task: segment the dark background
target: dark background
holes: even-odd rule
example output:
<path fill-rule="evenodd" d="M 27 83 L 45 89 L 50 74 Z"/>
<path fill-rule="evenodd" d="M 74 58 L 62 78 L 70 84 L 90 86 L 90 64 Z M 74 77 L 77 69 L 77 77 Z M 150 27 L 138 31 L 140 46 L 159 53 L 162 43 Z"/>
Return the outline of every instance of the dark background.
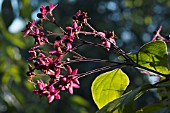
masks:
<path fill-rule="evenodd" d="M 36 17 L 36 13 L 39 12 L 39 7 L 42 5 L 49 5 L 50 1 L 54 4 L 59 4 L 57 8 L 53 11 L 57 22 L 64 28 L 72 23 L 71 18 L 78 10 L 86 11 L 91 19 L 89 22 L 92 26 L 99 31 L 114 31 L 119 38 L 116 41 L 118 46 L 127 52 L 135 52 L 144 44 L 152 40 L 154 30 L 158 29 L 161 24 L 163 27 L 161 34 L 168 35 L 170 27 L 170 1 L 168 0 L 58 0 L 60 1 L 54 0 L 0 0 L 0 22 L 0 113 L 93 113 L 98 110 L 92 98 L 91 91 L 91 86 L 92 82 L 96 76 L 104 72 L 89 75 L 80 79 L 81 87 L 82 88 L 74 90 L 74 96 L 64 92 L 61 95 L 61 100 L 56 100 L 49 105 L 45 97 L 39 98 L 39 96 L 32 93 L 33 87 L 27 80 L 26 71 L 28 70 L 27 66 L 28 50 L 33 44 L 32 38 L 28 37 L 24 38 L 22 31 L 29 20 L 30 22 Z M 140 73 L 140 71 L 131 67 L 127 67 L 122 70 L 127 73 L 131 81 L 130 85 L 128 87 L 127 91 L 131 90 L 146 83 L 151 82 L 153 83 L 156 79 L 152 75 L 151 77 Z M 115 60 L 115 53 L 111 52 L 107 52 L 102 49 L 88 46 L 79 50 L 83 55 L 96 58 Z M 159 99 L 158 95 L 152 90 L 143 95 L 141 98 L 136 101 L 136 109 L 139 109 L 144 106 L 158 101 Z M 73 67 L 79 67 L 79 73 L 89 70 L 94 69 L 97 67 L 103 66 L 103 64 L 85 63 L 78 64 L 73 64 Z M 55 27 L 50 29 L 56 29 Z"/>

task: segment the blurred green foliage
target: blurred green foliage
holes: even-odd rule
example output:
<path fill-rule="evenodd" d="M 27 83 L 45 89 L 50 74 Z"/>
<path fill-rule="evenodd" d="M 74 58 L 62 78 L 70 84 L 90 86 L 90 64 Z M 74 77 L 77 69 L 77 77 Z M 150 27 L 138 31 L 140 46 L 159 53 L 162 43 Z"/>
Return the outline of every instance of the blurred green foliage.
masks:
<path fill-rule="evenodd" d="M 61 100 L 53 102 L 52 104 L 48 104 L 46 98 L 39 98 L 39 96 L 32 93 L 33 86 L 28 83 L 26 74 L 27 68 L 27 60 L 26 60 L 29 56 L 27 52 L 33 42 L 29 37 L 23 39 L 23 34 L 21 31 L 25 26 L 28 21 L 32 21 L 35 17 L 36 13 L 41 5 L 48 5 L 50 1 L 52 1 L 54 4 L 59 3 L 59 6 L 53 11 L 55 15 L 57 22 L 62 26 L 66 26 L 71 24 L 71 17 L 79 10 L 86 11 L 91 19 L 90 22 L 94 27 L 100 31 L 110 31 L 114 30 L 118 37 L 117 41 L 117 45 L 123 49 L 127 52 L 139 50 L 140 46 L 147 42 L 151 40 L 154 30 L 161 25 L 163 26 L 163 32 L 166 36 L 170 28 L 170 18 L 170 1 L 168 0 L 59 0 L 61 1 L 54 0 L 0 0 L 1 5 L 0 20 L 0 112 L 5 113 L 48 113 L 93 113 L 98 110 L 92 99 L 90 88 L 91 84 L 95 77 L 101 73 L 90 75 L 80 79 L 81 84 L 81 88 L 76 90 L 74 95 L 62 94 Z M 128 74 L 131 81 L 132 81 L 129 87 L 131 89 L 144 83 L 149 82 L 146 76 L 143 76 L 138 70 L 131 68 L 127 68 L 123 70 Z M 83 53 L 82 54 L 86 56 L 88 51 L 88 55 L 93 57 L 113 60 L 115 55 L 111 52 L 105 52 L 98 48 L 91 51 L 92 47 L 87 47 L 86 49 L 82 48 Z M 155 94 L 149 93 L 143 96 L 136 104 L 136 108 L 139 109 L 145 105 L 158 100 L 158 98 Z M 101 66 L 98 64 L 88 63 L 84 65 L 79 64 L 80 72 L 84 72 L 91 69 Z M 19 18 L 21 20 L 17 23 L 14 21 Z M 153 94 L 152 98 L 147 96 Z M 19 25 L 19 22 L 24 23 Z M 17 29 L 21 29 L 16 32 Z"/>

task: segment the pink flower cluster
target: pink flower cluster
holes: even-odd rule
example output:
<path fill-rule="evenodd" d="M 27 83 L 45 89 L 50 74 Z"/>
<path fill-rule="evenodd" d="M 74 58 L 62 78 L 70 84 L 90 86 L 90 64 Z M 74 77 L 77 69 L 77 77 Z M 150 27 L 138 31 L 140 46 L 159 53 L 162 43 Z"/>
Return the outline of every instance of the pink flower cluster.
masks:
<path fill-rule="evenodd" d="M 104 38 L 103 42 L 101 43 L 105 44 L 107 50 L 109 51 L 109 50 L 111 46 L 111 44 L 117 45 L 116 44 L 116 43 L 114 39 L 116 36 L 114 33 L 115 32 L 109 32 L 105 33 L 101 32 L 98 32 L 98 35 Z"/>
<path fill-rule="evenodd" d="M 61 90 L 67 90 L 71 93 L 69 94 L 73 94 L 73 88 L 79 88 L 80 86 L 79 87 L 79 82 L 77 78 L 74 78 L 74 75 L 76 75 L 78 70 L 79 69 L 75 69 L 73 72 L 70 66 L 66 66 L 68 67 L 68 70 L 69 74 L 66 74 L 66 75 L 62 77 L 58 75 L 51 75 L 55 73 L 52 73 L 54 72 L 47 74 L 52 76 L 51 77 L 51 80 L 46 84 L 41 80 L 36 81 L 38 82 L 38 90 L 33 90 L 33 92 L 40 95 L 40 96 L 44 95 L 48 97 L 49 101 L 50 104 L 56 97 L 56 99 L 60 99 L 60 95 L 59 94 Z M 59 76 L 61 80 L 59 81 L 61 82 L 58 86 L 58 88 L 54 88 L 54 85 L 53 84 L 60 80 L 56 80 L 58 79 L 57 78 L 59 79 Z"/>
<path fill-rule="evenodd" d="M 33 37 L 35 41 L 34 46 L 28 51 L 30 55 L 31 56 L 27 59 L 32 62 L 32 64 L 28 63 L 29 70 L 26 75 L 30 76 L 29 81 L 34 84 L 37 89 L 32 91 L 35 93 L 40 95 L 41 96 L 47 96 L 49 100 L 49 104 L 50 103 L 55 99 L 60 99 L 60 94 L 58 94 L 62 91 L 67 91 L 71 94 L 73 94 L 73 88 L 80 88 L 77 74 L 78 70 L 79 69 L 72 70 L 72 68 L 68 65 L 70 62 L 67 57 L 67 54 L 74 51 L 78 48 L 76 45 L 74 47 L 73 44 L 75 40 L 79 40 L 79 34 L 90 35 L 98 36 L 102 39 L 101 43 L 104 44 L 105 47 L 108 51 L 111 47 L 111 44 L 116 44 L 115 39 L 114 41 L 115 36 L 114 32 L 108 32 L 106 33 L 102 32 L 98 32 L 87 23 L 88 18 L 87 13 L 83 12 L 83 13 L 79 10 L 73 18 L 72 21 L 72 26 L 67 26 L 64 31 L 64 29 L 57 24 L 54 17 L 53 16 L 52 11 L 58 6 L 51 3 L 49 4 L 51 5 L 44 7 L 46 6 L 41 6 L 40 9 L 40 13 L 37 14 L 37 17 L 40 18 L 40 22 L 42 22 L 38 25 L 36 24 L 36 20 L 33 20 L 33 22 L 28 22 L 25 29 L 23 30 L 24 34 L 24 37 L 29 36 Z M 46 30 L 42 25 L 44 20 L 50 22 L 58 27 L 61 31 L 61 33 L 58 33 Z M 51 79 L 50 80 L 46 82 L 41 79 L 37 80 L 37 82 L 35 82 L 33 78 L 38 76 L 40 77 L 47 76 Z M 84 25 L 88 27 L 93 31 L 91 32 L 82 31 L 82 27 Z M 50 42 L 49 39 L 51 35 L 56 35 L 56 39 L 54 42 Z M 50 46 L 54 49 L 46 51 L 48 50 L 41 49 L 46 45 Z M 83 59 L 78 53 L 74 52 L 77 56 L 73 58 L 80 60 Z M 63 74 L 64 70 L 68 74 Z M 51 16 L 46 16 L 49 15 Z M 65 59 L 67 60 L 62 60 Z"/>

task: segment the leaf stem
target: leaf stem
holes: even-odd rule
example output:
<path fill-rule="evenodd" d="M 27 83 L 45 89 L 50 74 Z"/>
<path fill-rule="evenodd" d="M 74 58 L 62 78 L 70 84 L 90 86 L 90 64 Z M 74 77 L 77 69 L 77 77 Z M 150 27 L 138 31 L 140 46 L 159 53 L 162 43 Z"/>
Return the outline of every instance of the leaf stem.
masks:
<path fill-rule="evenodd" d="M 138 64 L 137 64 L 133 67 L 136 67 L 149 71 L 162 76 L 167 77 L 165 78 L 169 80 L 170 79 L 170 75 L 168 74 L 164 74 L 154 70 L 148 68 L 140 65 Z"/>

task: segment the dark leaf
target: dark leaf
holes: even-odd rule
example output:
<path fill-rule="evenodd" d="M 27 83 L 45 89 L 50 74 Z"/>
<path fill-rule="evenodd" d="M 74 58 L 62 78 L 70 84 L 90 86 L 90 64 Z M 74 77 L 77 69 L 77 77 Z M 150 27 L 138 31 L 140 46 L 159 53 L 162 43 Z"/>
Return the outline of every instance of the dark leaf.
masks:
<path fill-rule="evenodd" d="M 11 4 L 11 0 L 4 0 L 2 4 L 2 17 L 4 21 L 6 28 L 8 28 L 13 21 L 15 17 L 13 11 L 12 5 Z"/>

